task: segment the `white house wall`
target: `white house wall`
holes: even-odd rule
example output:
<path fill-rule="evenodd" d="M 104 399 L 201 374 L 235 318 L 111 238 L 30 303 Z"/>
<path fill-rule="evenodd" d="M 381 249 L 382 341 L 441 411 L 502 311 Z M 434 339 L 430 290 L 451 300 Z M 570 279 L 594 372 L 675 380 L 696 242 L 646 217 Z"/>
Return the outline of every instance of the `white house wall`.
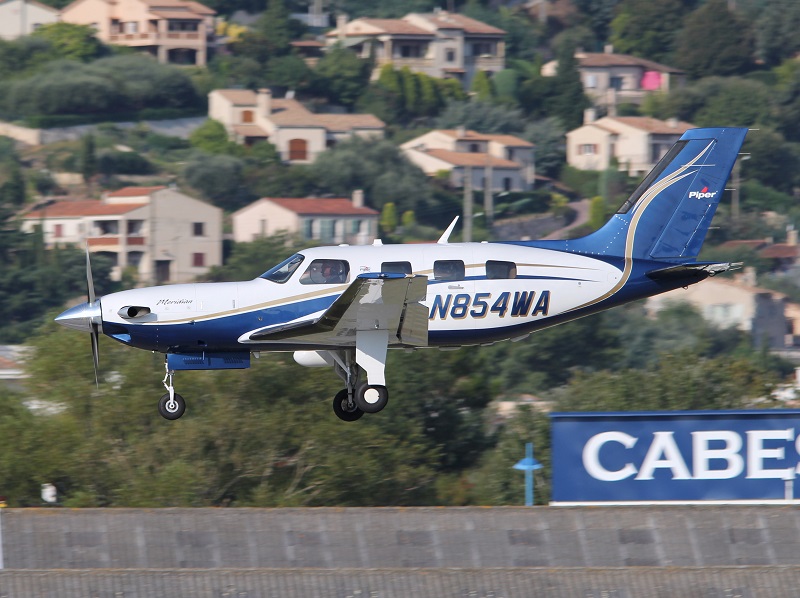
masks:
<path fill-rule="evenodd" d="M 286 231 L 291 234 L 299 233 L 300 221 L 297 214 L 267 200 L 261 200 L 236 212 L 232 218 L 234 241 L 239 242 L 250 242 L 263 236 L 270 236 L 282 231 Z"/>
<path fill-rule="evenodd" d="M 0 39 L 12 40 L 24 35 L 29 35 L 41 25 L 58 22 L 59 18 L 58 13 L 55 9 L 48 10 L 36 4 L 19 0 L 14 0 L 0 4 Z"/>

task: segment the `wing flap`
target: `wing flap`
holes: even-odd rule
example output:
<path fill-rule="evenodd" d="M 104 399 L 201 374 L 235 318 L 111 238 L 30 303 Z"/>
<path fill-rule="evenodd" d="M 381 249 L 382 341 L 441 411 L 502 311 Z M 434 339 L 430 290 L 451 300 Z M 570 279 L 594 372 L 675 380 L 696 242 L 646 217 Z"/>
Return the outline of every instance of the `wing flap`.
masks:
<path fill-rule="evenodd" d="M 315 319 L 255 331 L 249 335 L 248 340 L 258 342 L 292 340 L 308 341 L 310 336 L 321 337 L 343 344 L 355 341 L 356 332 L 360 330 L 387 330 L 390 334 L 389 344 L 398 343 L 411 346 L 422 346 L 427 344 L 428 321 L 428 309 L 418 303 L 426 297 L 427 277 L 418 275 L 371 273 L 359 276 L 333 303 L 321 316 Z"/>

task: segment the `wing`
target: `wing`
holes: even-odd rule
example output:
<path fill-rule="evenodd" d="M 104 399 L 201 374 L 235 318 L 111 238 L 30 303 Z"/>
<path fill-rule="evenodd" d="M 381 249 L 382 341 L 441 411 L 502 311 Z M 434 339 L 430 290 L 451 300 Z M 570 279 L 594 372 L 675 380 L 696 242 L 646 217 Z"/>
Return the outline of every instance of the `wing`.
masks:
<path fill-rule="evenodd" d="M 357 331 L 384 330 L 389 331 L 389 346 L 427 346 L 428 328 L 428 309 L 419 303 L 425 298 L 427 291 L 427 277 L 418 275 L 370 273 L 360 275 L 334 302 L 321 316 L 313 320 L 260 329 L 250 334 L 248 339 L 253 342 L 292 341 L 311 343 L 347 345 L 355 343 Z"/>

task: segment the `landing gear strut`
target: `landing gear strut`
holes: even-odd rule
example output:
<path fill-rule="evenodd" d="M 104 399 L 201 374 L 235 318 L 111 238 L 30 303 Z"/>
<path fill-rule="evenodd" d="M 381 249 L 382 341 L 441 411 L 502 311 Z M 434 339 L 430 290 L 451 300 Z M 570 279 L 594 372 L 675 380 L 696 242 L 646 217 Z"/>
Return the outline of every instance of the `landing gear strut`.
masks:
<path fill-rule="evenodd" d="M 173 383 L 174 372 L 169 370 L 169 366 L 165 363 L 166 372 L 163 383 L 168 392 L 161 397 L 158 403 L 158 410 L 160 415 L 168 420 L 175 420 L 181 417 L 184 413 L 186 409 L 186 403 L 183 397 L 179 394 L 175 393 Z"/>

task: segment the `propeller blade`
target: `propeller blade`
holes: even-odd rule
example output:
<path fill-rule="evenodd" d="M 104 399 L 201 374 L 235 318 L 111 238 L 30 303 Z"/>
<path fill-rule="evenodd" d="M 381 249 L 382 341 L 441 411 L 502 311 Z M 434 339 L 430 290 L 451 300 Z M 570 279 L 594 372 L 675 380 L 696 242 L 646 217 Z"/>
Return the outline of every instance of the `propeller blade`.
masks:
<path fill-rule="evenodd" d="M 98 326 L 95 324 L 91 324 L 91 341 L 93 361 L 96 385 L 99 389 L 99 339 Z"/>
<path fill-rule="evenodd" d="M 96 385 L 99 389 L 99 325 L 93 322 L 90 324 L 91 332 L 91 341 L 92 353 Z M 87 281 L 88 303 L 92 306 L 95 302 L 95 293 L 91 268 L 89 247 L 87 240 L 86 249 L 86 275 Z"/>
<path fill-rule="evenodd" d="M 89 247 L 87 242 L 86 249 L 86 271 L 88 294 L 88 300 L 90 304 L 93 304 L 95 300 L 95 294 L 92 275 L 90 260 Z"/>

